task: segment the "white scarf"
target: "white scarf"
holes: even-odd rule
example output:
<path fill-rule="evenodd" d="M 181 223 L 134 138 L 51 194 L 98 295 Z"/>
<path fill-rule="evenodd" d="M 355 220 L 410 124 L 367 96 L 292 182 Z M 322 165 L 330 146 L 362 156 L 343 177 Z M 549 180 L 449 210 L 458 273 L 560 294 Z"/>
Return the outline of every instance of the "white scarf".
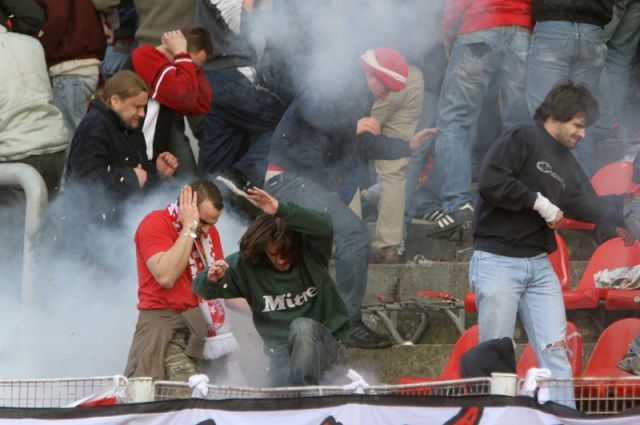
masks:
<path fill-rule="evenodd" d="M 226 309 L 224 299 L 218 299 L 206 300 L 199 298 L 199 306 L 203 314 L 208 325 L 208 336 L 206 340 L 203 357 L 208 360 L 212 360 L 236 351 L 239 347 L 231 329 L 231 322 L 227 320 Z M 209 233 L 204 233 L 198 239 L 194 240 L 194 247 L 188 261 L 188 265 L 192 280 L 208 265 L 212 264 L 215 260 L 215 253 L 212 240 Z M 174 229 L 179 233 L 182 231 L 182 225 L 179 220 L 177 201 L 167 207 L 168 214 L 170 215 Z M 203 250 L 200 250 L 197 244 L 199 240 Z"/>

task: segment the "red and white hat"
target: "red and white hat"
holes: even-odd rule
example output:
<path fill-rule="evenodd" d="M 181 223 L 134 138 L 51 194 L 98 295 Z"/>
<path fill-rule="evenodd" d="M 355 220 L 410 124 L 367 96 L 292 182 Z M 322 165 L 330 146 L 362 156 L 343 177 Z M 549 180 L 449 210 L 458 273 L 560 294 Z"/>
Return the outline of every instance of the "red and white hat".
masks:
<path fill-rule="evenodd" d="M 405 58 L 401 53 L 394 49 L 386 47 L 380 47 L 368 50 L 364 54 L 360 56 L 360 61 L 367 71 L 371 72 L 389 91 L 399 91 L 405 88 L 407 82 L 408 70 L 408 65 Z"/>

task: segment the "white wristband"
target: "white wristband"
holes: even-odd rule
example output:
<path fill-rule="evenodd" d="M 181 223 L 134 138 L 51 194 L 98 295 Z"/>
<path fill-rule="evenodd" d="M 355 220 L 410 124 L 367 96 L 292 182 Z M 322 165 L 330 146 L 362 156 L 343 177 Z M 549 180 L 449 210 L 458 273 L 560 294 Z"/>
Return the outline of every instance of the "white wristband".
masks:
<path fill-rule="evenodd" d="M 552 203 L 538 191 L 537 195 L 536 200 L 533 206 L 533 209 L 538 212 L 543 219 L 547 222 L 553 221 L 556 217 L 560 209 Z"/>

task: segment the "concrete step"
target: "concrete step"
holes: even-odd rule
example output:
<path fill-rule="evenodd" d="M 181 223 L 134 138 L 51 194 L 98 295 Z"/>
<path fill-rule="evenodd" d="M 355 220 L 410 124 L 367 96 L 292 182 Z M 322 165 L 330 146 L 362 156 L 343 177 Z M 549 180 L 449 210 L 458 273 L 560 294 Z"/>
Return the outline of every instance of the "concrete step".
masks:
<path fill-rule="evenodd" d="M 427 235 L 428 231 L 433 228 L 431 226 L 411 224 L 409 228 L 406 244 L 405 257 L 408 262 L 415 262 L 421 260 L 444 261 L 469 261 L 473 253 L 472 240 L 470 229 L 461 230 L 447 237 L 435 238 Z M 565 239 L 569 248 L 570 260 L 587 261 L 598 244 L 594 232 L 586 231 L 564 230 L 560 232 Z M 376 226 L 371 227 L 374 231 Z"/>

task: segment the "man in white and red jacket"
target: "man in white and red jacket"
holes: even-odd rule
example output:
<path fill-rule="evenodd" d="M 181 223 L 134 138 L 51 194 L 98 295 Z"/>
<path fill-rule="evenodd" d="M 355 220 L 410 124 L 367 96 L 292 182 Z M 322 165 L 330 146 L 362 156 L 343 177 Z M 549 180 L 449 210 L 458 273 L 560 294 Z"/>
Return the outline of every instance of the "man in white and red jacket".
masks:
<path fill-rule="evenodd" d="M 483 98 L 493 80 L 498 90 L 503 127 L 510 127 L 530 119 L 524 100 L 525 67 L 532 21 L 531 14 L 531 0 L 447 0 L 442 25 L 445 49 L 450 61 L 443 83 L 438 107 L 437 124 L 439 134 L 436 146 L 436 166 L 443 181 L 441 191 L 443 214 L 436 214 L 434 234 L 448 234 L 470 222 L 473 216 L 472 196 L 470 188 L 472 179 L 471 168 L 470 128 L 478 119 Z"/>
<path fill-rule="evenodd" d="M 180 164 L 179 172 L 183 176 L 194 175 L 196 170 L 195 159 L 187 140 L 183 137 L 184 117 L 202 115 L 209 111 L 211 104 L 211 88 L 201 67 L 212 54 L 212 43 L 208 32 L 199 26 L 166 32 L 162 37 L 162 43 L 157 46 L 143 45 L 133 50 L 131 59 L 133 70 L 148 84 L 150 91 L 150 99 L 143 129 L 147 146 L 147 155 L 151 159 L 161 152 L 168 151 L 176 156 Z"/>

